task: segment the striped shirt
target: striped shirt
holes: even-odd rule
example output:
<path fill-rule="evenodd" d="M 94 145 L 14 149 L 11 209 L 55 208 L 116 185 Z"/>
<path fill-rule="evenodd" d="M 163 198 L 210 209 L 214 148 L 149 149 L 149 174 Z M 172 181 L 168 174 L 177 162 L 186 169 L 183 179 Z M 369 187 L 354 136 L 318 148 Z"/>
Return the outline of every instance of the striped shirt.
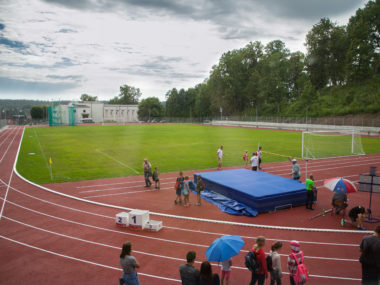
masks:
<path fill-rule="evenodd" d="M 292 252 L 288 257 L 288 266 L 289 272 L 291 276 L 295 276 L 297 271 L 297 263 Z M 294 252 L 294 254 L 298 260 L 298 261 L 300 264 L 303 263 L 303 252 L 301 251 L 297 252 Z"/>

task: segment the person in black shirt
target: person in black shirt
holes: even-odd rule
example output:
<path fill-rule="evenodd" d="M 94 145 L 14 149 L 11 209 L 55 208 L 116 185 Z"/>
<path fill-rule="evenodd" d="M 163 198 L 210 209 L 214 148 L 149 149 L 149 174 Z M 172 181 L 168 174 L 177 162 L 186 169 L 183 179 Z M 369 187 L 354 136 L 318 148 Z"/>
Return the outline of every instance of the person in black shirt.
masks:
<path fill-rule="evenodd" d="M 365 230 L 364 226 L 363 228 L 363 224 L 365 217 L 365 215 L 367 215 L 371 213 L 371 210 L 369 209 L 365 209 L 364 207 L 360 206 L 356 206 L 350 210 L 348 216 L 350 217 L 351 221 L 351 222 L 348 221 L 344 219 L 341 220 L 341 225 L 344 226 L 344 224 L 348 223 L 357 228 L 360 230 Z"/>
<path fill-rule="evenodd" d="M 361 255 L 359 260 L 362 266 L 362 285 L 375 285 L 379 284 L 380 278 L 380 226 L 377 226 L 373 234 L 374 235 L 363 237 L 360 247 Z"/>

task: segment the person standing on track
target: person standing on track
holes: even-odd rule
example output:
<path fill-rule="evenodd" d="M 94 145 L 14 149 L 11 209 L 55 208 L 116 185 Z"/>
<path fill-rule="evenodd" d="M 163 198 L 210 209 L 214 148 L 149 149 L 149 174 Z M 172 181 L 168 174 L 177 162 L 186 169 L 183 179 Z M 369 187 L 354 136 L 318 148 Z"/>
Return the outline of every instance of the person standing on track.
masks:
<path fill-rule="evenodd" d="M 258 169 L 261 170 L 262 156 L 262 147 L 260 146 L 259 145 L 257 153 L 258 159 Z"/>
<path fill-rule="evenodd" d="M 310 178 L 305 180 L 306 188 L 306 209 L 313 210 L 314 210 L 312 206 L 313 204 L 315 193 L 316 187 L 315 189 L 314 179 L 313 175 L 310 175 Z"/>
<path fill-rule="evenodd" d="M 289 161 L 291 161 L 293 165 L 291 176 L 292 174 L 292 179 L 297 180 L 301 179 L 300 178 L 301 173 L 299 164 L 298 163 L 296 159 L 294 157 L 292 160 L 289 158 L 288 157 Z"/>
<path fill-rule="evenodd" d="M 159 191 L 160 187 L 160 183 L 158 175 L 158 169 L 156 166 L 152 176 L 152 179 L 155 183 L 155 189 L 158 189 Z"/>
<path fill-rule="evenodd" d="M 179 177 L 177 177 L 175 185 L 176 194 L 176 198 L 174 202 L 174 204 L 178 204 L 177 203 L 181 205 L 182 203 L 182 198 L 181 200 L 182 192 L 182 191 L 184 187 L 184 180 L 183 173 L 181 170 L 179 173 Z"/>
<path fill-rule="evenodd" d="M 223 145 L 221 145 L 217 152 L 218 165 L 217 169 L 220 170 L 222 165 L 223 151 Z"/>
<path fill-rule="evenodd" d="M 374 235 L 363 237 L 360 246 L 361 255 L 359 260 L 362 266 L 362 285 L 378 285 L 380 280 L 380 226 L 377 226 L 373 234 Z"/>
<path fill-rule="evenodd" d="M 205 189 L 205 187 L 204 183 L 200 175 L 198 175 L 197 178 L 196 193 L 197 191 L 197 201 L 196 205 L 199 206 L 201 205 L 201 194 L 200 196 L 201 192 Z"/>
<path fill-rule="evenodd" d="M 250 159 L 252 170 L 253 171 L 257 171 L 258 165 L 258 157 L 256 152 L 255 151 L 252 155 L 251 159 Z"/>
<path fill-rule="evenodd" d="M 298 241 L 294 240 L 290 242 L 290 247 L 292 252 L 288 257 L 288 265 L 290 280 L 290 284 L 292 285 L 296 285 L 296 284 L 294 280 L 294 276 L 296 275 L 297 271 L 297 264 L 296 257 L 300 265 L 303 261 L 303 253 L 304 252 L 300 251 L 300 245 Z"/>
<path fill-rule="evenodd" d="M 122 247 L 122 251 L 120 255 L 120 264 L 123 270 L 123 276 L 120 280 L 120 284 L 131 285 L 140 285 L 139 280 L 137 275 L 136 268 L 140 267 L 135 257 L 131 256 L 131 254 L 132 246 L 130 242 L 126 242 L 128 243 L 124 243 Z"/>
<path fill-rule="evenodd" d="M 267 265 L 266 260 L 265 253 L 263 249 L 265 245 L 265 239 L 263 236 L 259 236 L 258 238 L 257 236 L 256 242 L 253 247 L 252 250 L 256 256 L 256 259 L 259 265 L 259 268 L 257 272 L 252 272 L 252 278 L 250 284 L 251 285 L 255 285 L 257 280 L 258 285 L 263 285 L 265 281 L 268 277 Z"/>
<path fill-rule="evenodd" d="M 149 178 L 151 175 L 151 165 L 147 159 L 145 157 L 144 161 L 143 166 L 145 182 L 145 186 L 143 187 L 150 187 L 152 183 L 151 182 Z"/>
<path fill-rule="evenodd" d="M 193 251 L 189 251 L 186 256 L 187 263 L 185 264 L 180 265 L 179 270 L 182 282 L 183 285 L 198 285 L 200 281 L 200 272 L 197 268 L 193 267 L 196 256 L 196 253 Z"/>

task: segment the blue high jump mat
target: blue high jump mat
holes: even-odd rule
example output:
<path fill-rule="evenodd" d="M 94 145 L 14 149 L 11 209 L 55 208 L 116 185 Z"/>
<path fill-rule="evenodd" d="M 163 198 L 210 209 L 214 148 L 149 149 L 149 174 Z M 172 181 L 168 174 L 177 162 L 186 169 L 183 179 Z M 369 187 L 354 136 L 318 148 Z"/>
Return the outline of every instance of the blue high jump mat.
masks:
<path fill-rule="evenodd" d="M 237 201 L 236 208 L 239 211 L 243 207 L 247 207 L 248 216 L 255 216 L 261 212 L 274 211 L 278 209 L 305 204 L 306 196 L 306 186 L 298 181 L 268 173 L 260 171 L 253 171 L 246 169 L 236 169 L 232 170 L 226 170 L 194 174 L 194 183 L 196 184 L 198 175 L 202 176 L 206 191 L 202 192 L 202 197 L 208 200 L 210 192 L 218 194 L 217 200 L 227 198 L 234 200 L 229 202 L 232 206 L 232 210 L 234 210 L 234 205 Z"/>

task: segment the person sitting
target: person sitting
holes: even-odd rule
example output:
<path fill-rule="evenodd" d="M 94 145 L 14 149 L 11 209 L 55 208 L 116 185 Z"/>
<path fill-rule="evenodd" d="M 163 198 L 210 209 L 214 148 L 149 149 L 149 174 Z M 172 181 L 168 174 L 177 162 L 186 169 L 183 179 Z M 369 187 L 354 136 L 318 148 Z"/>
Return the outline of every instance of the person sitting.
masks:
<path fill-rule="evenodd" d="M 343 217 L 345 217 L 345 213 L 347 206 L 348 208 L 347 198 L 347 194 L 342 192 L 335 192 L 332 198 L 332 202 L 333 210 L 336 214 L 340 214 L 341 211 L 343 215 Z"/>
<path fill-rule="evenodd" d="M 360 230 L 365 230 L 364 226 L 363 228 L 363 224 L 365 217 L 365 215 L 369 215 L 371 212 L 371 210 L 369 209 L 365 209 L 364 207 L 360 206 L 356 206 L 350 210 L 348 216 L 350 217 L 351 221 L 351 222 L 348 221 L 344 219 L 341 220 L 341 225 L 343 226 L 347 223 L 348 223 Z"/>

